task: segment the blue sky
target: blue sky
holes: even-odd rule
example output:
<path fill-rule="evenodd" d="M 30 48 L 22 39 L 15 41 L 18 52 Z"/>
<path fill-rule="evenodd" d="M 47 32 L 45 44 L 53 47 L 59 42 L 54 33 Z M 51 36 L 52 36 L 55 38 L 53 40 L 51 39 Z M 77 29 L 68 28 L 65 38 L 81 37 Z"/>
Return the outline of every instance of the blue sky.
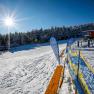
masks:
<path fill-rule="evenodd" d="M 81 24 L 94 22 L 94 0 L 0 0 L 0 19 L 4 18 L 5 14 L 9 13 L 10 15 L 14 13 L 15 13 L 16 20 L 20 19 L 20 21 L 16 24 L 18 24 L 15 28 L 11 28 L 10 31 L 12 32 L 19 31 L 17 32 L 22 32 L 31 31 L 33 29 L 40 29 L 41 27 L 44 28 L 48 28 L 52 26 L 64 26 L 62 25 L 69 26 Z M 4 26 L 0 24 L 0 33 L 7 33 L 7 28 Z"/>

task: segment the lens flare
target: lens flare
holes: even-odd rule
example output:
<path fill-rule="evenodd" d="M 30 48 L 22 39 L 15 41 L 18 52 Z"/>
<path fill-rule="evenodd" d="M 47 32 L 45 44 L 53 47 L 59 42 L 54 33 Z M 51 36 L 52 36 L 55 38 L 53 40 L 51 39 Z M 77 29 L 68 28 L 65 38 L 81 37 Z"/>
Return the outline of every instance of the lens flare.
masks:
<path fill-rule="evenodd" d="M 15 23 L 13 18 L 11 17 L 6 17 L 4 20 L 4 24 L 9 27 L 14 26 Z"/>

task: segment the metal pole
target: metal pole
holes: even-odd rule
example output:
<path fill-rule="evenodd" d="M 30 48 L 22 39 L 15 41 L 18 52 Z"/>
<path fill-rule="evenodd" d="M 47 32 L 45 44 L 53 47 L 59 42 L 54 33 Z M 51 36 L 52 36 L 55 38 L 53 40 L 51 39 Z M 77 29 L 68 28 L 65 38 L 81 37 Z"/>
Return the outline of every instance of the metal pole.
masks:
<path fill-rule="evenodd" d="M 79 39 L 77 42 L 77 47 L 79 47 L 80 46 Z"/>

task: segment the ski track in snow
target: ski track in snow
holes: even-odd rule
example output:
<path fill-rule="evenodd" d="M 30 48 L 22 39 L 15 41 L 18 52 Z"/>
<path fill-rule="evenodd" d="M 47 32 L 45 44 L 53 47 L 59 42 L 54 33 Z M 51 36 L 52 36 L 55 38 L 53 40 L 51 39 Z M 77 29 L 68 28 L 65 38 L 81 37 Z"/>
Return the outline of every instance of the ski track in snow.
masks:
<path fill-rule="evenodd" d="M 55 68 L 58 63 L 54 55 L 50 46 L 40 46 L 42 47 L 37 47 L 34 49 L 27 50 L 21 51 L 20 51 L 13 53 L 8 52 L 1 55 L 0 56 L 0 94 L 44 94 L 45 91 L 48 85 L 50 79 Z M 59 47 L 63 49 L 65 46 L 64 44 Z"/>

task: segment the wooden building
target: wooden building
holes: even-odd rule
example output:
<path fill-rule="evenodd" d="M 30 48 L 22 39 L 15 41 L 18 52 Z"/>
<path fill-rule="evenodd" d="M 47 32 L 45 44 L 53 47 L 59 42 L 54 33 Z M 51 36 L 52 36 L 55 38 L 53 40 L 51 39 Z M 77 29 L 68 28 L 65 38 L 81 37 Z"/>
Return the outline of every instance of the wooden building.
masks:
<path fill-rule="evenodd" d="M 94 30 L 85 30 L 87 31 L 82 31 L 83 35 L 88 36 L 90 38 L 94 38 Z"/>

